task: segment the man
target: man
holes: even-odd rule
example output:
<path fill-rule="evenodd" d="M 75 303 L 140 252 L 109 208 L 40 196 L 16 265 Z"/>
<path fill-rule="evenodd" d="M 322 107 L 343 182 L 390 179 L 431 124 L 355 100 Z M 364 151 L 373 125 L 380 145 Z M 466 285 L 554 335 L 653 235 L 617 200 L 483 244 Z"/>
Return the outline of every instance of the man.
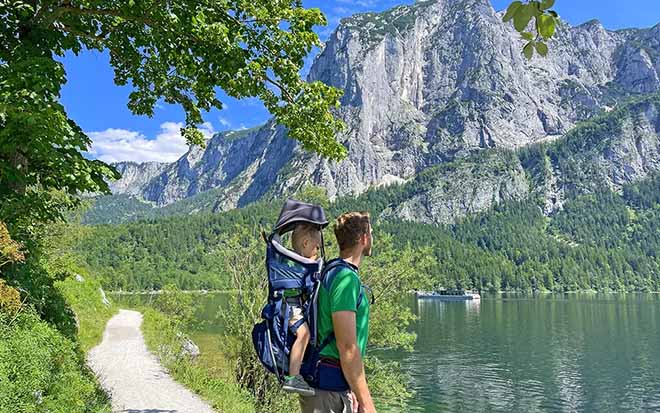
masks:
<path fill-rule="evenodd" d="M 351 413 L 354 409 L 356 400 L 360 412 L 375 413 L 375 407 L 366 380 L 363 361 L 366 350 L 369 328 L 369 299 L 365 296 L 358 272 L 363 257 L 371 255 L 372 243 L 372 231 L 368 213 L 360 212 L 349 212 L 337 218 L 334 230 L 340 251 L 340 264 L 333 275 L 328 289 L 323 282 L 320 288 L 318 299 L 318 338 L 321 343 L 333 333 L 335 338 L 321 350 L 321 355 L 329 365 L 334 363 L 339 367 L 350 389 L 343 392 L 317 390 L 315 396 L 301 398 L 302 413 Z M 331 269 L 325 276 L 330 276 Z"/>

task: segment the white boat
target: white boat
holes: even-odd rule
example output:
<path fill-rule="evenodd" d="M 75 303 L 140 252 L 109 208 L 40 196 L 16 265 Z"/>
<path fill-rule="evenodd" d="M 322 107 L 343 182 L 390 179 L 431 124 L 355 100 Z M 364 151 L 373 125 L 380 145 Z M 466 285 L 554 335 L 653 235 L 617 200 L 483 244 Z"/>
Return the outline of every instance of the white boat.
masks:
<path fill-rule="evenodd" d="M 452 290 L 443 289 L 435 291 L 416 291 L 417 298 L 430 299 L 436 299 L 448 301 L 480 300 L 480 294 L 476 292 L 471 291 L 467 291 L 460 289 L 454 289 Z"/>

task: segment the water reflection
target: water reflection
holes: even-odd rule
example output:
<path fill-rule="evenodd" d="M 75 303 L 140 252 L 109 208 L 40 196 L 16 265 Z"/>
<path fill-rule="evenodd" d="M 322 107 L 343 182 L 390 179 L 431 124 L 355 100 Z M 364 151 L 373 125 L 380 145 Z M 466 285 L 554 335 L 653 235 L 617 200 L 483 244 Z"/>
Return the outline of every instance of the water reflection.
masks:
<path fill-rule="evenodd" d="M 478 302 L 447 302 L 432 300 L 415 300 L 410 303 L 420 319 L 415 327 L 418 337 L 413 354 L 392 352 L 384 356 L 400 361 L 404 370 L 413 377 L 413 388 L 417 393 L 411 410 L 432 412 L 443 411 L 640 411 L 658 409 L 660 405 L 660 327 L 656 321 L 659 305 L 657 296 L 627 295 L 541 295 L 537 297 L 510 295 L 487 297 Z"/>

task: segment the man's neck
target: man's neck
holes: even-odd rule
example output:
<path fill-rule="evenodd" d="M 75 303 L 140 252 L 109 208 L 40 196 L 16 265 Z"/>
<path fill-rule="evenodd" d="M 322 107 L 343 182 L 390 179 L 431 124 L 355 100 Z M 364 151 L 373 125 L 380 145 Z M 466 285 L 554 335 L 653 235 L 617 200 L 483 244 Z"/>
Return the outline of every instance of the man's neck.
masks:
<path fill-rule="evenodd" d="M 354 249 L 352 250 L 344 251 L 340 251 L 340 258 L 358 268 L 360 266 L 362 258 L 362 251 L 358 251 L 358 249 Z"/>

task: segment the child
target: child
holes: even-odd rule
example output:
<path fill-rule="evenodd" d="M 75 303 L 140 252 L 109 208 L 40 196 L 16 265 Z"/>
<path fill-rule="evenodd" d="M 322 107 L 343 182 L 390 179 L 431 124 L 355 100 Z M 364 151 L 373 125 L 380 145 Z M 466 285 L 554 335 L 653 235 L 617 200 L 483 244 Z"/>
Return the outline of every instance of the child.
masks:
<path fill-rule="evenodd" d="M 308 385 L 300 375 L 300 370 L 306 347 L 309 341 L 310 333 L 306 322 L 298 327 L 296 334 L 296 339 L 290 351 L 289 374 L 285 379 L 283 390 L 297 393 L 307 396 L 314 396 L 315 390 Z M 292 246 L 294 251 L 301 256 L 311 259 L 316 260 L 319 254 L 319 249 L 321 245 L 321 234 L 317 226 L 305 223 L 301 223 L 295 227 L 292 236 Z M 303 318 L 303 298 L 298 290 L 286 290 L 284 294 L 290 309 L 289 325 L 292 325 Z"/>

